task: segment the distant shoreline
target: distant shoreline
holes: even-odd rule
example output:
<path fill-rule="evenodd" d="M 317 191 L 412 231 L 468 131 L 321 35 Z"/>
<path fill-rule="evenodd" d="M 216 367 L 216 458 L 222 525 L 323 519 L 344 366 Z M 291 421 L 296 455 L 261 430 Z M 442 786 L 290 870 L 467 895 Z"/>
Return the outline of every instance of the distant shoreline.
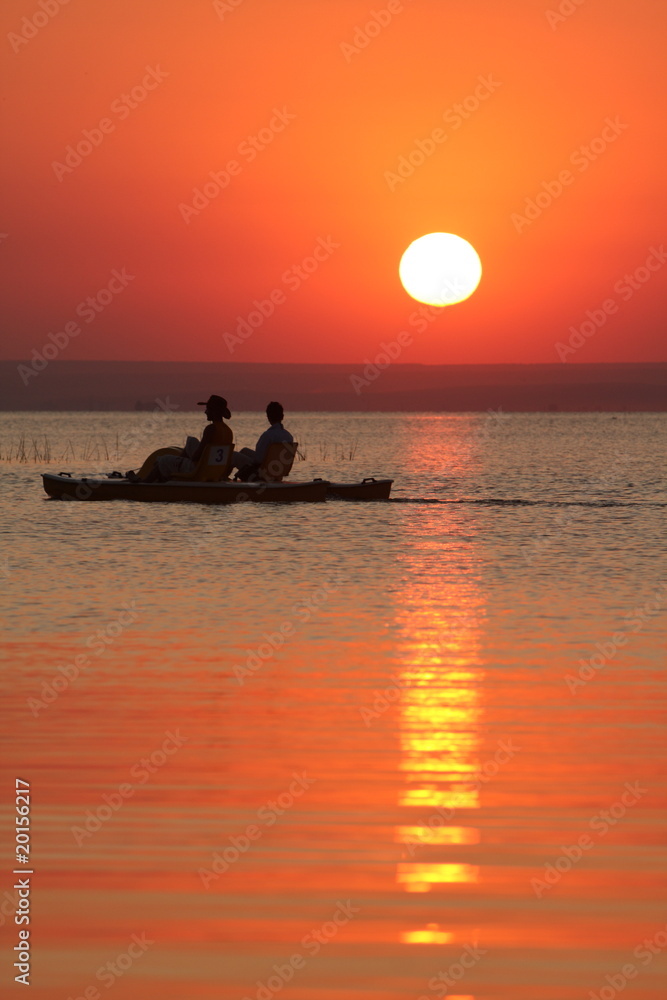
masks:
<path fill-rule="evenodd" d="M 310 412 L 482 412 L 501 409 L 506 412 L 667 412 L 667 362 L 583 364 L 562 363 L 534 364 L 425 365 L 392 363 L 383 369 L 366 365 L 273 364 L 269 363 L 74 361 L 58 360 L 47 364 L 43 370 L 26 375 L 26 361 L 0 361 L 0 410 L 4 412 L 31 411 L 146 412 L 162 405 L 180 412 L 196 409 L 197 402 L 214 391 L 226 397 L 233 413 L 261 411 L 270 399 L 279 399 L 288 411 Z"/>

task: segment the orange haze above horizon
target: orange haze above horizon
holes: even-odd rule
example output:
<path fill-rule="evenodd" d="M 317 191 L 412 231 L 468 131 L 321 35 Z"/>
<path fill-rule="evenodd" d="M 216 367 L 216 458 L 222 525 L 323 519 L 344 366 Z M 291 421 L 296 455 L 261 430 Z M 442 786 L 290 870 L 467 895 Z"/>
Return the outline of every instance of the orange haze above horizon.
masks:
<path fill-rule="evenodd" d="M 567 362 L 665 361 L 661 316 L 665 285 L 665 163 L 663 63 L 667 9 L 651 1 L 566 4 L 559 0 L 452 0 L 317 0 L 222 0 L 211 2 L 132 0 L 59 6 L 57 0 L 8 0 L 2 11 L 5 131 L 13 151 L 1 170 L 8 201 L 0 224 L 5 298 L 4 358 L 23 360 L 54 338 L 60 359 L 360 363 L 407 329 L 412 335 L 399 360 L 408 364 L 557 362 L 575 327 L 587 324 Z M 400 285 L 397 265 L 410 242 L 434 230 L 457 234 L 471 243 L 482 259 L 483 281 L 468 301 L 423 316 Z"/>

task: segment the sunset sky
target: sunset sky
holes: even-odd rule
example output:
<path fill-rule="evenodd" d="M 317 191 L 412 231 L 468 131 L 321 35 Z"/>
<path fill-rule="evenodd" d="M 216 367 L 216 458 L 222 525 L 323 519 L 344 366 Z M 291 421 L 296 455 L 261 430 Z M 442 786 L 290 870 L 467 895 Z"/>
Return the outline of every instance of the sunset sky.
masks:
<path fill-rule="evenodd" d="M 664 58 L 667 7 L 653 0 L 274 0 L 69 0 L 5 0 L 2 11 L 5 155 L 2 176 L 5 204 L 0 223 L 5 311 L 2 358 L 24 360 L 71 324 L 60 359 L 360 363 L 407 329 L 415 336 L 400 357 L 405 363 L 559 362 L 558 348 L 587 320 L 596 327 L 566 362 L 665 361 L 661 314 L 667 276 Z M 415 238 L 435 231 L 455 233 L 470 241 L 482 259 L 483 278 L 473 297 L 421 320 L 398 278 L 400 256 Z M 251 336 L 237 336 L 237 326 L 253 313 Z"/>

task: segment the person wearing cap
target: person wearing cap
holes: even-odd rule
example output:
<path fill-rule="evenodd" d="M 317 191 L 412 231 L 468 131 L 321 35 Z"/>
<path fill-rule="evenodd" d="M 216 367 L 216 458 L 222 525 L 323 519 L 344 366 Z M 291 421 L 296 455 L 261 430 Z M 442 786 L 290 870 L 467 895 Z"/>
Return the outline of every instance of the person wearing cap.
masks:
<path fill-rule="evenodd" d="M 201 441 L 189 436 L 181 455 L 169 454 L 157 456 L 148 474 L 144 477 L 140 477 L 135 473 L 127 473 L 127 478 L 133 481 L 153 482 L 169 480 L 175 473 L 186 474 L 193 473 L 205 449 L 211 445 L 230 445 L 234 442 L 232 428 L 224 422 L 231 414 L 225 399 L 218 395 L 211 395 L 206 402 L 198 402 L 198 406 L 205 406 L 205 415 L 209 423 L 204 430 Z"/>
<path fill-rule="evenodd" d="M 242 470 L 256 470 L 261 464 L 271 443 L 293 442 L 293 435 L 283 427 L 284 411 L 282 405 L 278 402 L 272 401 L 266 406 L 266 415 L 270 425 L 260 436 L 254 449 L 244 448 L 238 452 L 234 451 L 233 460 L 233 467 Z"/>

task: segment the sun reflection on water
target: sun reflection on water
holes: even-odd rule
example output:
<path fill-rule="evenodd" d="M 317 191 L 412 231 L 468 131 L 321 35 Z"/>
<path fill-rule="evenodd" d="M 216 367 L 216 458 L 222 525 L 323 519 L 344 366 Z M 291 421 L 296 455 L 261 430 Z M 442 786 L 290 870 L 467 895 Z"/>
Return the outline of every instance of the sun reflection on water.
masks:
<path fill-rule="evenodd" d="M 436 543 L 427 517 L 405 558 L 411 565 L 398 621 L 404 633 L 401 699 L 398 708 L 401 760 L 399 766 L 405 777 L 405 787 L 399 797 L 399 805 L 415 812 L 414 819 L 395 829 L 395 840 L 405 846 L 404 860 L 397 864 L 396 879 L 399 888 L 412 893 L 446 892 L 452 886 L 479 882 L 479 866 L 452 859 L 428 861 L 428 854 L 480 843 L 481 831 L 456 811 L 480 809 L 479 784 L 482 710 L 481 693 L 485 675 L 480 654 L 481 600 L 470 544 L 463 547 L 457 557 L 462 570 L 455 583 L 430 572 Z M 400 934 L 405 944 L 446 944 L 457 940 L 456 930 L 431 922 L 423 927 L 407 929 Z"/>

